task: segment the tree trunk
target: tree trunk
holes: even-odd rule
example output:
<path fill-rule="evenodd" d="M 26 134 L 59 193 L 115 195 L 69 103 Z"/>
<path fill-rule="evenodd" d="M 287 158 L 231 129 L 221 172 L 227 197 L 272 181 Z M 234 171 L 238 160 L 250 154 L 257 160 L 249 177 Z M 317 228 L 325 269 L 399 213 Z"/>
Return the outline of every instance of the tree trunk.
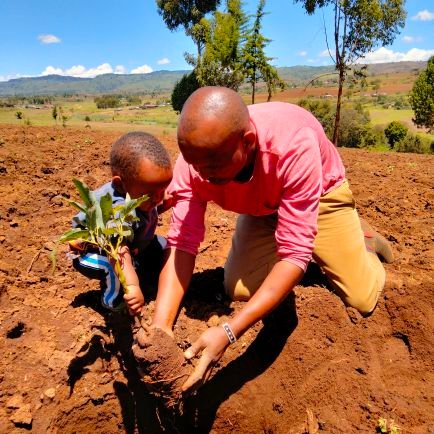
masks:
<path fill-rule="evenodd" d="M 336 111 L 334 127 L 332 142 L 337 146 L 338 146 L 338 138 L 340 121 L 341 101 L 343 90 L 343 85 L 345 78 L 344 69 L 344 65 L 341 65 L 339 69 L 339 79 L 337 101 L 336 107 Z"/>
<path fill-rule="evenodd" d="M 252 84 L 252 106 L 255 102 L 255 97 L 256 81 L 256 71 L 254 71 L 253 74 L 252 79 L 253 77 Z"/>

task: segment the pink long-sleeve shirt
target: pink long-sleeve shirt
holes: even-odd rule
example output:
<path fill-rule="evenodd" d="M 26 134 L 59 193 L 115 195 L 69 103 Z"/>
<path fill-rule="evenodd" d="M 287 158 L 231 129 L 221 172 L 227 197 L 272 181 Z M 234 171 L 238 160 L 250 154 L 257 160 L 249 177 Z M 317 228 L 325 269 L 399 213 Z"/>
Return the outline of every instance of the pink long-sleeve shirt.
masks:
<path fill-rule="evenodd" d="M 253 105 L 248 107 L 252 125 L 256 129 L 257 145 L 253 175 L 248 182 L 240 183 L 233 181 L 223 185 L 214 185 L 202 178 L 180 155 L 175 165 L 173 180 L 169 189 L 175 195 L 176 203 L 173 207 L 167 245 L 196 255 L 200 243 L 204 238 L 205 228 L 204 219 L 207 202 L 212 201 L 226 210 L 256 216 L 263 216 L 277 212 L 278 218 L 275 234 L 278 258 L 292 263 L 305 270 L 312 254 L 313 244 L 317 231 L 317 221 L 319 198 L 342 184 L 345 177 L 345 171 L 340 157 L 335 147 L 327 138 L 320 123 L 307 111 L 295 105 L 278 102 L 272 102 Z"/>

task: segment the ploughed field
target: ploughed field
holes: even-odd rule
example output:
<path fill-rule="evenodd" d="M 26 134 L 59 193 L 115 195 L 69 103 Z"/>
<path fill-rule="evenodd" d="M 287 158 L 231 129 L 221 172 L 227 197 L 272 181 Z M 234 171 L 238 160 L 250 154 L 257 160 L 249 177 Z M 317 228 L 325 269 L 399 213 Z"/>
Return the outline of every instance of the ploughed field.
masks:
<path fill-rule="evenodd" d="M 145 387 L 139 376 L 131 349 L 133 341 L 132 326 L 128 316 L 109 313 L 101 308 L 98 282 L 88 280 L 73 270 L 65 255 L 66 247 L 60 247 L 57 271 L 52 275 L 48 254 L 56 237 L 67 229 L 74 211 L 61 196 L 77 197 L 71 179 L 76 176 L 94 188 L 109 178 L 108 153 L 110 145 L 120 134 L 99 132 L 88 129 L 3 126 L 0 131 L 0 322 L 0 433 L 156 433 L 163 432 L 208 433 L 374 433 L 379 419 L 393 420 L 402 433 L 434 433 L 434 377 L 433 186 L 434 156 L 374 152 L 340 149 L 360 213 L 391 241 L 396 257 L 396 262 L 387 266 L 388 282 L 375 313 L 365 320 L 329 292 L 317 270 L 312 269 L 295 292 L 268 320 L 257 324 L 228 349 L 209 382 L 195 395 L 184 399 L 181 415 L 172 417 Z M 236 216 L 210 204 L 207 215 L 207 235 L 198 258 L 195 276 L 174 330 L 177 344 L 184 349 L 206 328 L 219 323 L 242 307 L 242 303 L 230 303 L 222 293 L 223 264 L 229 248 Z M 175 137 L 160 136 L 175 159 L 177 150 Z M 151 314 L 155 293 L 147 289 L 147 315 Z M 169 220 L 168 214 L 162 216 L 158 232 L 164 236 Z"/>

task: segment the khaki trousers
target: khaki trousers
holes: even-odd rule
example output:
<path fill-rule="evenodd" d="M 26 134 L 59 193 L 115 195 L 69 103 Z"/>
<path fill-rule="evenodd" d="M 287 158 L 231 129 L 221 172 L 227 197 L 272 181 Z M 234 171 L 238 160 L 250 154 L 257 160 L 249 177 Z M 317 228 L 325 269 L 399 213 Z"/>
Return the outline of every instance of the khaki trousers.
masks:
<path fill-rule="evenodd" d="M 324 272 L 331 286 L 347 305 L 354 307 L 364 315 L 373 311 L 385 283 L 385 269 L 375 253 L 368 252 L 365 246 L 364 238 L 352 193 L 346 180 L 341 186 L 321 197 L 319 207 L 318 232 L 314 242 L 313 258 Z M 233 300 L 248 300 L 260 286 L 279 258 L 276 253 L 275 233 L 277 221 L 277 214 L 258 217 L 242 214 L 238 218 L 230 252 L 225 265 L 225 287 L 228 294 Z"/>

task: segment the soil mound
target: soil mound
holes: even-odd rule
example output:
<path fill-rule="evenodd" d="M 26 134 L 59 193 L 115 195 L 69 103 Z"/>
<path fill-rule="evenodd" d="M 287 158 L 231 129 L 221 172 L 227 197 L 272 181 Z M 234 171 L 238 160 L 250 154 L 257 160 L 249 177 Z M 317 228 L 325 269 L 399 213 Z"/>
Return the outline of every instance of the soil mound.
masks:
<path fill-rule="evenodd" d="M 146 329 L 141 327 L 136 334 L 136 342 L 132 347 L 134 356 L 138 363 L 139 372 L 142 374 L 142 378 L 147 388 L 155 397 L 163 402 L 164 407 L 175 412 L 182 411 L 182 396 L 181 387 L 188 377 L 190 370 L 181 350 L 176 344 L 175 340 L 167 334 L 162 329 Z"/>

